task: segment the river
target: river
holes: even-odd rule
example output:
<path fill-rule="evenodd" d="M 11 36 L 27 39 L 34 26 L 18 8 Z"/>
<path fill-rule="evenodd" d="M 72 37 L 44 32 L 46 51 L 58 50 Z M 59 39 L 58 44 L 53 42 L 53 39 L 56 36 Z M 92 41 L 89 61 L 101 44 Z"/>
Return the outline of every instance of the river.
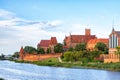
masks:
<path fill-rule="evenodd" d="M 31 64 L 19 63 L 17 63 L 9 61 L 0 61 L 0 77 L 5 79 L 6 80 L 120 80 L 120 72 L 115 72 L 102 70 L 86 69 L 81 69 L 65 68 L 55 67 L 39 66 Z"/>

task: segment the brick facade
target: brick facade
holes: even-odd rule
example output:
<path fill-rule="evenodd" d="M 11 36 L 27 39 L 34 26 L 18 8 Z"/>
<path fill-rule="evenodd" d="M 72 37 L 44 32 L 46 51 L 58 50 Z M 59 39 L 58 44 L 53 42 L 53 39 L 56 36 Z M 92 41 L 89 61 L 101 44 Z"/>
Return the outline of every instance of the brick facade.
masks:
<path fill-rule="evenodd" d="M 70 36 L 66 36 L 64 40 L 64 42 L 68 48 L 70 47 L 74 47 L 78 44 L 82 43 L 86 43 L 90 40 L 92 39 L 96 39 L 97 37 L 95 35 L 91 35 L 90 30 L 91 29 L 85 29 L 85 35 L 71 35 L 70 33 Z"/>
<path fill-rule="evenodd" d="M 57 58 L 61 56 L 63 54 L 59 53 L 53 54 L 54 53 L 50 54 L 37 54 L 35 53 L 31 54 L 24 51 L 23 47 L 22 46 L 19 52 L 20 56 L 19 55 L 19 60 L 32 61 L 38 61 L 50 58 Z"/>
<path fill-rule="evenodd" d="M 88 41 L 87 46 L 86 46 L 88 50 L 94 50 L 95 49 L 95 45 L 99 42 L 100 42 L 104 43 L 108 48 L 109 44 L 109 40 L 104 38 L 99 38 L 101 39 L 92 39 Z"/>
<path fill-rule="evenodd" d="M 109 36 L 109 54 L 99 56 L 101 57 L 99 58 L 103 58 L 104 63 L 116 62 L 120 62 L 120 55 L 116 54 L 116 50 L 117 52 L 116 47 L 119 46 L 120 46 L 120 31 L 115 31 L 113 27 L 111 34 Z"/>
<path fill-rule="evenodd" d="M 41 40 L 39 44 L 38 42 L 37 48 L 43 48 L 46 53 L 47 51 L 47 49 L 50 48 L 51 49 L 51 53 L 54 53 L 54 46 L 57 45 L 58 42 L 57 41 L 56 37 L 51 37 L 51 39 L 49 40 Z"/>

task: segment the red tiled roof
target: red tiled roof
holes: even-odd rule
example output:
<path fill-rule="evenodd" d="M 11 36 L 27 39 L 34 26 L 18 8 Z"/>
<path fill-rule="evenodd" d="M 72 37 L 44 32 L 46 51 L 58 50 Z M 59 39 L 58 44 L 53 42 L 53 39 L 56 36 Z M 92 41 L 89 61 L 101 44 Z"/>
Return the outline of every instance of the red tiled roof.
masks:
<path fill-rule="evenodd" d="M 89 40 L 88 44 L 94 44 L 98 42 L 108 43 L 109 40 L 105 38 L 101 38 L 99 39 L 93 39 Z"/>
<path fill-rule="evenodd" d="M 37 46 L 40 47 L 49 47 L 51 45 L 56 45 L 57 44 L 57 40 L 56 37 L 51 37 L 51 39 L 49 40 L 41 40 L 40 43 L 39 42 Z"/>
<path fill-rule="evenodd" d="M 98 39 L 92 39 L 88 41 L 87 45 L 87 49 L 94 49 L 95 45 L 99 42 L 104 42 L 102 43 L 106 44 L 107 48 L 108 46 L 108 44 L 109 40 L 105 38 L 102 38 Z"/>
<path fill-rule="evenodd" d="M 77 43 L 86 42 L 90 40 L 91 39 L 93 39 L 97 37 L 94 35 L 71 35 L 71 39 L 73 43 Z"/>
<path fill-rule="evenodd" d="M 51 37 L 50 44 L 52 45 L 56 45 L 57 44 L 57 40 L 56 37 Z"/>
<path fill-rule="evenodd" d="M 38 46 L 43 47 L 49 47 L 50 41 L 51 40 L 41 40 L 40 44 L 38 44 Z"/>

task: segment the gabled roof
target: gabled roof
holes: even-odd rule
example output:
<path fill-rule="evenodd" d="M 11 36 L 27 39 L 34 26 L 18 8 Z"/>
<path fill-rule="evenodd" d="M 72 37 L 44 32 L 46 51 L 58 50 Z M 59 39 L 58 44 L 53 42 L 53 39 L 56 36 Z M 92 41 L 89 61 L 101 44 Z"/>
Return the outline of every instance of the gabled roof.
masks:
<path fill-rule="evenodd" d="M 74 43 L 78 43 L 88 41 L 88 39 L 93 39 L 97 37 L 94 35 L 71 35 L 70 38 L 71 36 L 71 41 Z"/>
<path fill-rule="evenodd" d="M 56 37 L 51 37 L 50 44 L 52 45 L 56 45 L 57 44 L 57 40 Z"/>
<path fill-rule="evenodd" d="M 49 47 L 50 41 L 51 40 L 41 40 L 40 44 L 38 44 L 39 46 L 44 47 Z"/>
<path fill-rule="evenodd" d="M 24 53 L 24 51 L 23 47 L 21 47 L 20 52 L 20 53 Z"/>
<path fill-rule="evenodd" d="M 56 37 L 51 37 L 51 39 L 49 40 L 41 40 L 39 44 L 38 42 L 38 47 L 49 47 L 51 45 L 56 45 L 57 44 L 57 40 Z"/>
<path fill-rule="evenodd" d="M 98 39 L 92 39 L 88 41 L 88 44 L 95 44 L 99 42 L 108 43 L 109 41 L 109 40 L 105 38 L 102 38 Z"/>
<path fill-rule="evenodd" d="M 120 37 L 120 31 L 115 31 L 115 29 L 113 28 L 111 33 L 110 36 L 115 33 L 116 34 L 118 34 L 116 35 Z"/>
<path fill-rule="evenodd" d="M 119 37 L 120 35 L 120 31 L 115 31 L 116 35 L 117 33 Z"/>

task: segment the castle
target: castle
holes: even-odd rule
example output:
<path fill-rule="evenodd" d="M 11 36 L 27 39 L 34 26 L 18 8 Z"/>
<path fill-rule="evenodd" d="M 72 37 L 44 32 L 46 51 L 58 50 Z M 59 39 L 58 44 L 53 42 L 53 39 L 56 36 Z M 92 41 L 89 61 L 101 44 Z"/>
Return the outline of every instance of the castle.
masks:
<path fill-rule="evenodd" d="M 96 35 L 91 35 L 91 30 L 89 29 L 85 29 L 85 35 L 71 35 L 70 33 L 70 36 L 65 36 L 64 42 L 65 44 L 66 45 L 62 47 L 67 49 L 71 47 L 75 47 L 78 44 L 83 43 L 83 42 L 87 44 L 87 46 L 86 46 L 88 50 L 94 50 L 95 45 L 99 42 L 101 42 L 105 44 L 109 49 L 109 54 L 104 54 L 100 55 L 100 60 L 102 60 L 105 62 L 103 63 L 115 62 L 119 62 L 119 57 L 120 55 L 115 54 L 116 50 L 116 47 L 119 46 L 120 46 L 120 31 L 115 31 L 113 27 L 113 29 L 110 35 L 109 34 L 109 39 L 107 38 L 97 38 Z M 62 55 L 60 54 L 33 54 L 35 55 L 24 52 L 23 46 L 22 48 L 21 46 L 20 53 L 20 58 L 21 60 L 36 61 L 52 57 L 59 57 Z M 54 53 L 54 46 L 57 45 L 58 42 L 57 41 L 56 37 L 51 37 L 51 39 L 49 40 L 42 40 L 38 43 L 37 48 L 43 48 L 45 51 L 46 52 L 49 47 L 51 49 L 51 53 Z"/>
<path fill-rule="evenodd" d="M 82 42 L 86 43 L 90 40 L 92 39 L 96 39 L 97 37 L 95 35 L 91 35 L 91 30 L 89 29 L 85 29 L 85 35 L 71 35 L 70 33 L 70 36 L 66 36 L 64 40 L 65 45 L 69 48 L 70 47 L 75 47 L 77 44 L 84 43 Z"/>
<path fill-rule="evenodd" d="M 106 54 L 100 55 L 100 57 L 104 62 L 105 63 L 116 62 L 120 62 L 120 61 L 119 58 L 120 60 L 120 55 L 118 54 L 116 54 L 116 50 L 117 52 L 116 47 L 119 46 L 120 46 L 120 31 L 115 31 L 113 27 L 111 34 L 109 36 L 109 54 L 104 55 Z"/>
<path fill-rule="evenodd" d="M 41 40 L 39 44 L 38 42 L 37 48 L 43 48 L 46 54 L 48 48 L 52 49 L 51 50 L 51 53 L 54 53 L 54 46 L 58 44 L 56 37 L 51 37 L 51 39 L 49 40 Z"/>
<path fill-rule="evenodd" d="M 65 45 L 67 48 L 74 47 L 78 44 L 82 43 L 86 43 L 88 45 L 86 46 L 88 50 L 94 50 L 95 45 L 99 42 L 104 42 L 102 43 L 106 44 L 107 48 L 108 46 L 108 42 L 109 42 L 107 38 L 100 38 L 100 39 L 95 36 L 97 35 L 91 35 L 91 30 L 89 29 L 85 29 L 85 35 L 71 35 L 70 33 L 70 36 L 66 36 L 64 40 Z"/>

